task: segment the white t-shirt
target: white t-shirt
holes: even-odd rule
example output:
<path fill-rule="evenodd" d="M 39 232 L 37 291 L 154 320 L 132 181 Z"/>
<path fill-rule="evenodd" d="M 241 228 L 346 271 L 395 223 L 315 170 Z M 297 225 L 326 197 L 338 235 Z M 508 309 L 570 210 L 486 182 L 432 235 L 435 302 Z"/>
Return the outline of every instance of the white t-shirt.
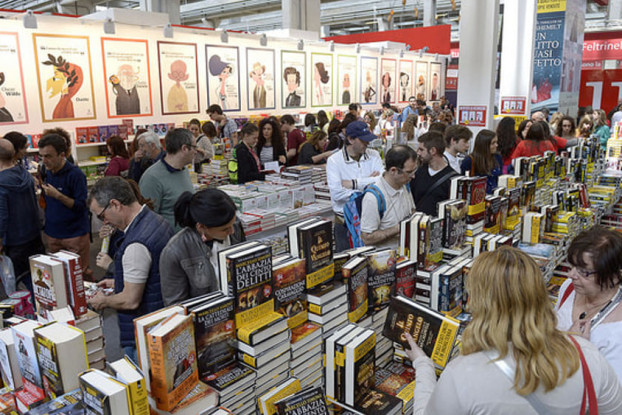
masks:
<path fill-rule="evenodd" d="M 446 150 L 444 152 L 444 156 L 445 156 L 451 168 L 459 174 L 461 173 L 461 169 L 460 165 L 462 160 L 462 158 L 458 156 L 454 156 Z"/>
<path fill-rule="evenodd" d="M 122 256 L 123 276 L 124 282 L 139 284 L 145 284 L 148 278 L 152 260 L 151 254 L 145 245 L 136 242 L 127 246 Z M 124 230 L 125 234 L 127 231 L 136 218 L 135 216 Z M 140 213 L 145 208 L 145 204 L 141 208 Z"/>

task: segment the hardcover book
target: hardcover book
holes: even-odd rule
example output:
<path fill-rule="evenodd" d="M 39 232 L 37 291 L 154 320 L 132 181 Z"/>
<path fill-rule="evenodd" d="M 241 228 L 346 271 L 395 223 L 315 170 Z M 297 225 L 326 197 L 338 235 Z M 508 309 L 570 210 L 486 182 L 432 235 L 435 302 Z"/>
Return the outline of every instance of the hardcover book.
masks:
<path fill-rule="evenodd" d="M 45 395 L 43 387 L 43 382 L 37 359 L 36 349 L 36 342 L 34 333 L 34 329 L 41 327 L 40 323 L 30 320 L 26 320 L 11 327 L 17 358 L 22 378 L 23 388 L 24 393 L 29 395 L 35 403 L 36 402 L 45 399 Z"/>
<path fill-rule="evenodd" d="M 299 325 L 307 320 L 307 302 L 304 295 L 305 293 L 306 282 L 305 259 L 297 258 L 292 258 L 273 266 L 274 293 L 277 311 L 284 315 L 288 318 L 288 326 L 291 328 Z"/>
<path fill-rule="evenodd" d="M 411 299 L 415 290 L 416 266 L 416 262 L 409 260 L 402 260 L 396 264 L 396 282 L 394 291 L 390 293 L 393 295 L 399 294 Z"/>
<path fill-rule="evenodd" d="M 446 248 L 459 250 L 464 246 L 466 233 L 466 225 L 467 208 L 465 200 L 455 200 L 453 201 L 449 201 L 447 204 L 439 203 L 439 217 L 444 218 L 443 239 L 443 246 Z"/>
<path fill-rule="evenodd" d="M 277 411 L 279 415 L 299 415 L 303 414 L 314 415 L 328 415 L 329 413 L 326 404 L 326 398 L 321 388 L 316 387 L 302 390 L 276 402 Z"/>
<path fill-rule="evenodd" d="M 389 304 L 391 292 L 395 290 L 396 274 L 396 252 L 392 249 L 383 249 L 383 250 L 371 252 L 366 254 L 368 269 L 367 281 L 368 285 L 368 312 L 372 314 Z"/>
<path fill-rule="evenodd" d="M 132 415 L 149 415 L 149 408 L 148 395 L 143 374 L 130 358 L 126 356 L 124 358 L 111 363 L 107 364 L 109 371 L 115 376 L 117 380 L 127 385 L 129 392 L 129 403 Z"/>
<path fill-rule="evenodd" d="M 499 233 L 500 227 L 500 220 L 501 196 L 492 196 L 488 195 L 485 199 L 485 215 L 484 232 L 495 234 Z"/>
<path fill-rule="evenodd" d="M 309 303 L 321 306 L 347 293 L 347 283 L 337 282 L 328 282 L 317 287 L 311 290 L 307 291 L 307 300 Z"/>
<path fill-rule="evenodd" d="M 375 386 L 375 356 L 376 334 L 373 330 L 367 330 L 360 334 L 345 346 L 345 403 L 348 405 L 353 405 L 357 402 L 369 391 Z"/>
<path fill-rule="evenodd" d="M 37 255 L 30 258 L 30 264 L 34 294 L 37 311 L 40 315 L 44 316 L 45 312 L 57 308 L 67 307 L 68 303 L 64 266 L 62 262 L 56 260 L 46 255 Z"/>
<path fill-rule="evenodd" d="M 366 258 L 360 257 L 355 257 L 346 263 L 342 269 L 342 274 L 347 285 L 348 299 L 348 319 L 352 322 L 357 322 L 368 312 L 368 270 Z"/>
<path fill-rule="evenodd" d="M 276 402 L 295 393 L 300 391 L 301 389 L 300 381 L 296 378 L 292 377 L 285 382 L 268 392 L 258 398 L 258 404 L 261 414 L 266 415 L 273 415 L 277 413 Z"/>
<path fill-rule="evenodd" d="M 245 326 L 237 328 L 237 339 L 253 347 L 271 336 L 284 330 L 287 328 L 287 319 L 281 314 L 277 312 L 268 312 L 252 323 Z"/>
<path fill-rule="evenodd" d="M 17 352 L 14 343 L 14 339 L 10 328 L 0 330 L 0 371 L 2 376 L 2 380 L 5 386 L 14 391 L 22 386 L 22 380 L 17 356 Z"/>
<path fill-rule="evenodd" d="M 217 391 L 221 397 L 230 393 L 235 390 L 241 389 L 242 386 L 254 381 L 256 376 L 254 370 L 247 366 L 238 362 L 232 364 L 209 376 L 204 378 L 204 382 Z"/>
<path fill-rule="evenodd" d="M 487 178 L 485 177 L 470 177 L 466 183 L 466 188 L 465 197 L 468 207 L 467 220 L 467 224 L 474 224 L 480 221 L 484 220 L 485 212 L 485 202 Z"/>
<path fill-rule="evenodd" d="M 86 413 L 90 415 L 130 415 L 130 398 L 128 386 L 115 379 L 106 373 L 96 369 L 90 369 L 79 376 L 79 381 L 84 403 L 87 407 Z"/>
<path fill-rule="evenodd" d="M 379 390 L 371 389 L 361 397 L 354 406 L 355 409 L 366 414 L 387 415 L 402 414 L 402 401 L 399 399 L 389 394 Z"/>
<path fill-rule="evenodd" d="M 311 289 L 330 280 L 334 277 L 333 250 L 333 242 L 332 221 L 323 219 L 317 219 L 309 223 L 304 224 L 296 228 L 296 233 L 298 252 L 291 252 L 291 255 L 306 259 L 307 288 Z"/>
<path fill-rule="evenodd" d="M 83 278 L 82 268 L 80 264 L 80 256 L 72 252 L 62 250 L 53 254 L 53 257 L 62 261 L 64 265 L 66 284 L 69 298 L 69 302 L 72 308 L 75 317 L 78 319 L 87 312 L 87 306 Z"/>
<path fill-rule="evenodd" d="M 415 369 L 411 366 L 393 361 L 384 367 L 376 369 L 376 385 L 375 389 L 386 393 L 401 399 L 405 405 L 413 400 L 415 387 Z"/>
<path fill-rule="evenodd" d="M 424 248 L 425 252 L 425 261 L 424 263 L 426 268 L 430 266 L 441 262 L 443 255 L 442 247 L 443 229 L 443 219 L 439 217 L 440 218 L 431 218 L 429 222 Z"/>

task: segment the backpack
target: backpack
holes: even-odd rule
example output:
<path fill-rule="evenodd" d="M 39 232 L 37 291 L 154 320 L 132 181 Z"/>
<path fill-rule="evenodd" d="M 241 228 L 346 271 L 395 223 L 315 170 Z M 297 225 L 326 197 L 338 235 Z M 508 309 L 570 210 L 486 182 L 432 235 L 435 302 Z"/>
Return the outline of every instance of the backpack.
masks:
<path fill-rule="evenodd" d="M 351 248 L 355 248 L 364 246 L 361 234 L 361 226 L 362 200 L 366 193 L 372 193 L 377 199 L 379 215 L 380 215 L 381 220 L 386 210 L 386 201 L 380 189 L 374 184 L 370 184 L 361 191 L 354 192 L 344 206 L 343 211 L 344 220 Z"/>
<path fill-rule="evenodd" d="M 235 147 L 232 151 L 231 159 L 228 162 L 228 173 L 229 179 L 231 184 L 237 184 L 238 182 L 238 163 L 236 154 L 236 150 Z"/>

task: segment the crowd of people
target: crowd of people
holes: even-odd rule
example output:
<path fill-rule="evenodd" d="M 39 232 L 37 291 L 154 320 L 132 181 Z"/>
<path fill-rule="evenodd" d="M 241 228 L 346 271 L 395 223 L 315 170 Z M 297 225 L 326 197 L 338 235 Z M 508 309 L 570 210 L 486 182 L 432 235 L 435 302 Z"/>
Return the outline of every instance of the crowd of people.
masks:
<path fill-rule="evenodd" d="M 355 195 L 362 191 L 361 238 L 366 245 L 398 247 L 399 223 L 416 211 L 436 216 L 438 203 L 449 198 L 451 178 L 458 175 L 487 176 L 487 194 L 495 190 L 500 174 L 512 173 L 512 160 L 518 157 L 540 155 L 547 151 L 561 152 L 578 143 L 578 137 L 595 136 L 605 145 L 610 135 L 605 112 L 597 109 L 578 120 L 556 113 L 549 119 L 541 110 L 516 127 L 513 118 L 503 118 L 495 131 L 483 129 L 474 137 L 469 127 L 454 124 L 453 107 L 443 99 L 431 107 L 413 97 L 403 110 L 386 105 L 379 116 L 353 103 L 342 120 L 329 120 L 326 113 L 307 114 L 301 130 L 292 115 L 273 116 L 238 127 L 217 104 L 207 109 L 211 122 L 190 121 L 187 128 L 169 129 L 163 143 L 153 131 L 139 130 L 129 148 L 120 137 L 110 137 L 105 144 L 111 159 L 102 178 L 89 191 L 85 176 L 70 157 L 70 135 L 60 128 L 46 131 L 39 143 L 40 167 L 35 179 L 22 165 L 27 138 L 15 131 L 0 138 L 0 231 L 3 252 L 12 259 L 17 275 L 28 273 L 28 256 L 65 249 L 79 253 L 86 280 L 93 280 L 89 254 L 92 216 L 104 223 L 99 236 L 110 238 L 110 250 L 97 255 L 96 265 L 107 272 L 98 285 L 113 289 L 114 295 L 98 294 L 88 302 L 95 309 L 112 308 L 118 311 L 122 346 L 130 358 L 136 356 L 132 319 L 158 308 L 219 289 L 217 251 L 246 239 L 232 199 L 220 189 L 206 189 L 195 192 L 187 167 L 193 164 L 196 170 L 214 157 L 213 141 L 226 138 L 234 145 L 238 184 L 266 178 L 266 164 L 284 166 L 325 164 L 334 218 L 335 251 L 349 249 L 351 237 L 344 218 L 344 205 Z M 580 404 L 582 381 L 578 354 L 583 350 L 606 413 L 621 413 L 622 392 L 618 379 L 622 379 L 622 319 L 621 295 L 622 236 L 598 227 L 576 237 L 567 255 L 573 267 L 555 312 L 550 306 L 539 269 L 529 257 L 508 247 L 478 256 L 468 281 L 473 321 L 465 332 L 463 356 L 447 369 L 436 387 L 432 364 L 413 343 L 411 357 L 417 369 L 416 413 L 469 413 L 463 409 L 481 406 L 484 393 L 491 398 L 482 413 L 525 413 L 526 397 L 536 395 L 551 413 L 561 413 Z M 505 386 L 503 374 L 487 361 L 504 359 L 516 372 Z M 369 145 L 379 138 L 392 137 L 393 143 L 383 157 Z M 490 387 L 483 391 L 478 383 L 469 381 L 475 367 L 480 381 Z M 578 332 L 576 348 L 566 331 Z M 448 393 L 467 386 L 462 394 Z M 515 412 L 503 410 L 510 404 Z"/>

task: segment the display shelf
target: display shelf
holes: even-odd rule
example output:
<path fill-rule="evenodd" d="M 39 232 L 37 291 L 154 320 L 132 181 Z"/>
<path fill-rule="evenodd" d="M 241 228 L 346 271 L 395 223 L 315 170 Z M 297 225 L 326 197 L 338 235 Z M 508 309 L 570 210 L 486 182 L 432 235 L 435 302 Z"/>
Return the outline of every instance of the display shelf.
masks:
<path fill-rule="evenodd" d="M 93 161 L 87 160 L 89 161 L 79 161 L 78 164 L 79 167 L 83 167 L 99 165 L 103 165 L 109 162 L 107 160 L 103 161 Z"/>
<path fill-rule="evenodd" d="M 104 142 L 98 142 L 94 143 L 87 143 L 77 144 L 75 145 L 76 149 L 91 147 L 96 147 L 101 146 L 107 144 Z"/>

